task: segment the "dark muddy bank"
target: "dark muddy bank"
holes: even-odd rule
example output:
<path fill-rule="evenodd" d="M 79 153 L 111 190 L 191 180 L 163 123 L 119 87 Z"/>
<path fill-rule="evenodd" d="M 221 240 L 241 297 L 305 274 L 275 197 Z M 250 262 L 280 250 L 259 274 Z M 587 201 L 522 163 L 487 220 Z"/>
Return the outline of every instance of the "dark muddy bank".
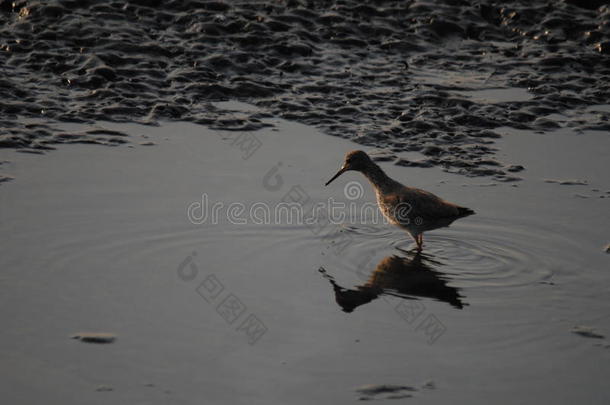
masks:
<path fill-rule="evenodd" d="M 437 166 L 470 175 L 491 175 L 500 180 L 512 180 L 509 163 L 494 160 L 494 129 L 502 126 L 546 132 L 562 126 L 584 129 L 610 130 L 608 108 L 598 107 L 610 100 L 610 8 L 602 1 L 570 1 L 550 2 L 508 1 L 500 8 L 473 1 L 376 1 L 369 5 L 356 1 L 112 1 L 0 1 L 0 67 L 0 146 L 42 151 L 54 143 L 87 142 L 114 145 L 126 142 L 124 134 L 87 132 L 67 134 L 45 125 L 23 123 L 23 116 L 68 122 L 123 121 L 154 124 L 159 120 L 186 120 L 221 129 L 252 130 L 268 125 L 261 120 L 273 115 L 315 126 L 329 134 L 352 139 L 361 144 L 386 148 L 394 152 L 421 151 L 424 160 L 400 164 L 419 166 Z M 262 108 L 254 113 L 223 110 L 213 105 L 212 101 L 245 100 Z"/>

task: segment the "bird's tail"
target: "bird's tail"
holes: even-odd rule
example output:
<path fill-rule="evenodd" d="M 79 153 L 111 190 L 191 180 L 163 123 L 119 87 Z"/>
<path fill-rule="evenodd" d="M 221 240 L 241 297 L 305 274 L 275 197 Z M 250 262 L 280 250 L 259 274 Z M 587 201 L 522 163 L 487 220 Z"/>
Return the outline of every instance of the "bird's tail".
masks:
<path fill-rule="evenodd" d="M 458 212 L 459 216 L 466 216 L 475 214 L 475 211 L 469 208 L 462 207 L 458 206 Z"/>

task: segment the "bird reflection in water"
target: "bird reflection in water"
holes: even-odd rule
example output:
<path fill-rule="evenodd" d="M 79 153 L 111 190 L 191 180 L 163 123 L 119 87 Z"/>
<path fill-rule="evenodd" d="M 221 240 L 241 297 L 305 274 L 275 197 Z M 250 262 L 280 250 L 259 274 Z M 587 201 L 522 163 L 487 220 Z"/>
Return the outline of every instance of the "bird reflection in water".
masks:
<path fill-rule="evenodd" d="M 383 258 L 378 264 L 375 270 L 371 273 L 366 282 L 351 289 L 347 289 L 337 284 L 333 277 L 328 274 L 324 268 L 318 269 L 322 274 L 332 285 L 337 303 L 344 312 L 351 312 L 358 307 L 368 303 L 383 295 L 388 295 L 407 299 L 430 298 L 447 303 L 456 308 L 461 309 L 467 304 L 462 301 L 463 297 L 459 293 L 458 289 L 447 284 L 448 280 L 444 274 L 434 269 L 443 264 L 434 260 L 431 256 L 418 252 L 411 253 L 407 256 L 400 256 L 394 255 Z"/>

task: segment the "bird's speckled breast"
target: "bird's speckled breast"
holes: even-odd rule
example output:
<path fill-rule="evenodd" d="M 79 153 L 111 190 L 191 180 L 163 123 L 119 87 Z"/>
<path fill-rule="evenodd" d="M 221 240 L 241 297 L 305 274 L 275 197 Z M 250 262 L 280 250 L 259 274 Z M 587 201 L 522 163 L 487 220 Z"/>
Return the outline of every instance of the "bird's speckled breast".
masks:
<path fill-rule="evenodd" d="M 383 215 L 392 223 L 398 225 L 405 226 L 404 221 L 400 221 L 397 217 L 397 213 L 401 207 L 397 207 L 398 200 L 393 196 L 389 197 L 386 195 L 384 195 L 377 191 L 376 193 L 376 197 L 378 205 Z M 404 209 L 400 212 L 404 213 Z"/>

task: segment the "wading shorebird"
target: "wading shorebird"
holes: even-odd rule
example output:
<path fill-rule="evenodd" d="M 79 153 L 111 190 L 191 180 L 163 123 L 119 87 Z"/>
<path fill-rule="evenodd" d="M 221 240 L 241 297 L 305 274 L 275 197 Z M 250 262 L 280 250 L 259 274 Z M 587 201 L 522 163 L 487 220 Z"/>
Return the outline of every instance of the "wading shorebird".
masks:
<path fill-rule="evenodd" d="M 367 178 L 375 189 L 378 206 L 385 217 L 391 222 L 408 231 L 415 241 L 418 251 L 422 251 L 423 243 L 423 232 L 429 230 L 447 226 L 457 219 L 474 214 L 473 210 L 446 201 L 427 191 L 415 188 L 408 187 L 392 179 L 363 151 L 358 150 L 347 153 L 343 166 L 325 185 L 329 184 L 346 171 L 359 171 Z"/>

